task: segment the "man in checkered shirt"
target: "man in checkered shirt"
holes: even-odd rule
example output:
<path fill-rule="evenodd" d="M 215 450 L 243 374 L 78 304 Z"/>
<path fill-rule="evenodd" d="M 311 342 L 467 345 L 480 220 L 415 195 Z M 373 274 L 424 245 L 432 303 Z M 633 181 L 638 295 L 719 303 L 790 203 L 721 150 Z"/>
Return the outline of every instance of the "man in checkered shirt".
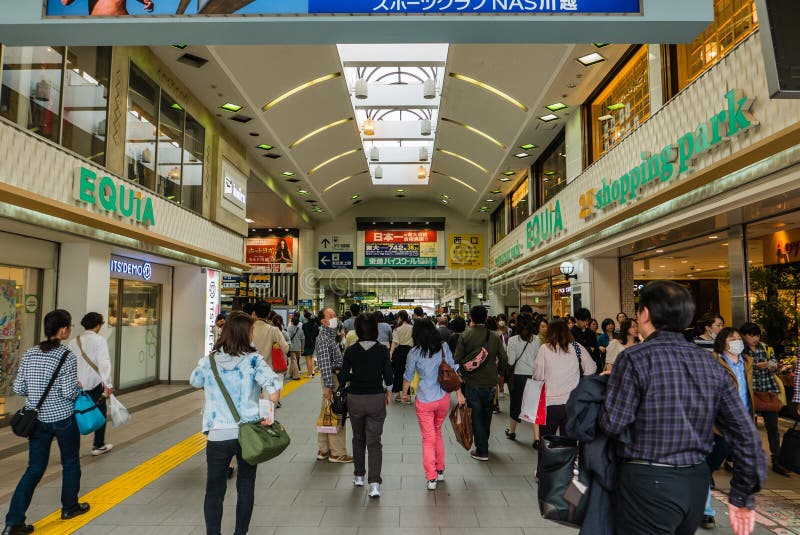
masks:
<path fill-rule="evenodd" d="M 13 386 L 14 393 L 27 397 L 25 408 L 35 409 L 52 377 L 58 371 L 51 389 L 39 410 L 35 432 L 29 437 L 29 457 L 28 466 L 17 486 L 11 500 L 2 535 L 14 535 L 31 533 L 34 527 L 25 524 L 26 513 L 36 487 L 42 478 L 47 467 L 52 440 L 56 439 L 61 453 L 62 475 L 62 519 L 69 519 L 89 511 L 89 503 L 78 503 L 81 475 L 79 455 L 80 436 L 74 414 L 73 404 L 79 393 L 76 356 L 61 342 L 69 338 L 71 330 L 71 316 L 66 310 L 54 310 L 44 317 L 44 330 L 48 339 L 27 351 L 23 358 Z"/>
<path fill-rule="evenodd" d="M 315 351 L 320 370 L 323 393 L 323 404 L 332 400 L 333 393 L 339 386 L 337 374 L 343 364 L 343 358 L 339 343 L 339 336 L 340 328 L 335 310 L 328 308 L 319 313 L 320 328 Z M 347 454 L 346 435 L 346 426 L 342 423 L 337 433 L 332 434 L 318 432 L 318 460 L 327 460 L 333 463 L 353 463 L 353 457 Z"/>

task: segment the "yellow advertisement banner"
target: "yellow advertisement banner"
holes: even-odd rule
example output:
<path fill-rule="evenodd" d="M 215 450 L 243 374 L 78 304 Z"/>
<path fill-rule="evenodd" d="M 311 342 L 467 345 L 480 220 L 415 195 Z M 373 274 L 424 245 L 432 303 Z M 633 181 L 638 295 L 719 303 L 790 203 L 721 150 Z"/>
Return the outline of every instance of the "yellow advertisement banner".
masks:
<path fill-rule="evenodd" d="M 484 267 L 484 240 L 482 235 L 478 234 L 448 234 L 448 263 L 449 267 L 453 268 L 476 269 Z"/>

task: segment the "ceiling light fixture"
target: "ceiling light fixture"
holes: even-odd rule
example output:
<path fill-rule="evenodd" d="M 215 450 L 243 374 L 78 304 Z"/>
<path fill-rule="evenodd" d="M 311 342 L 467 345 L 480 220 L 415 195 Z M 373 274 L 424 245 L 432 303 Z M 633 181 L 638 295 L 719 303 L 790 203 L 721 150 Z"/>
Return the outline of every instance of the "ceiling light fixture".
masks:
<path fill-rule="evenodd" d="M 556 112 L 565 109 L 569 108 L 568 107 L 567 105 L 561 102 L 558 102 L 553 104 L 545 106 L 545 108 L 552 112 Z"/>
<path fill-rule="evenodd" d="M 303 189 L 299 189 L 301 190 L 298 190 L 298 194 L 304 196 L 309 194 L 309 191 Z"/>
<path fill-rule="evenodd" d="M 255 222 L 253 219 L 249 218 L 245 218 L 246 223 L 251 224 Z"/>
<path fill-rule="evenodd" d="M 395 190 L 398 193 L 404 193 L 405 191 L 405 189 L 401 188 L 399 188 Z"/>
<path fill-rule="evenodd" d="M 493 190 L 489 193 L 495 194 L 499 194 L 503 192 L 500 190 Z"/>
<path fill-rule="evenodd" d="M 598 120 L 602 122 L 613 120 L 613 116 L 609 115 L 603 115 L 599 117 L 598 116 Z"/>
<path fill-rule="evenodd" d="M 531 155 L 525 152 L 521 152 L 514 155 L 515 157 L 520 159 L 525 158 L 530 156 Z"/>
<path fill-rule="evenodd" d="M 370 150 L 369 153 L 369 157 L 370 161 L 379 161 L 380 159 L 380 152 L 378 148 L 373 146 Z"/>
<path fill-rule="evenodd" d="M 364 135 L 369 136 L 373 136 L 375 133 L 375 122 L 372 118 L 367 118 L 363 124 L 363 131 Z"/>
<path fill-rule="evenodd" d="M 454 152 L 448 150 L 442 149 L 437 148 L 436 151 L 459 159 L 479 169 L 488 175 L 489 173 L 488 169 L 473 161 L 466 157 Z"/>
<path fill-rule="evenodd" d="M 174 103 L 169 107 L 172 109 L 178 111 L 184 111 L 184 109 L 178 103 Z"/>
<path fill-rule="evenodd" d="M 518 147 L 524 150 L 531 150 L 537 148 L 538 148 L 535 144 L 527 143 L 529 144 L 523 144 Z M 510 172 L 511 175 L 515 174 L 515 172 L 511 171 Z"/>
<path fill-rule="evenodd" d="M 322 76 L 300 85 L 284 93 L 266 104 L 262 108 L 263 111 L 267 111 L 288 98 L 306 89 L 318 84 L 340 77 L 341 73 L 337 72 Z"/>
<path fill-rule="evenodd" d="M 244 108 L 244 106 L 239 105 L 227 102 L 226 103 L 220 106 L 220 109 L 234 113 L 238 112 Z"/>
<path fill-rule="evenodd" d="M 577 59 L 578 62 L 587 67 L 604 61 L 607 59 L 600 54 L 595 52 L 578 58 Z"/>
<path fill-rule="evenodd" d="M 427 147 L 423 147 L 425 146 L 419 148 L 419 161 L 425 162 L 429 161 L 429 153 Z"/>
<path fill-rule="evenodd" d="M 261 145 L 257 145 L 256 148 L 267 151 L 272 150 L 274 147 L 268 144 L 259 144 Z"/>
<path fill-rule="evenodd" d="M 374 167 L 374 175 L 373 175 L 375 179 L 382 179 L 383 177 L 382 166 L 378 165 Z"/>
<path fill-rule="evenodd" d="M 363 171 L 360 173 L 358 173 L 354 175 L 350 175 L 342 178 L 334 182 L 328 186 L 323 190 L 323 193 L 326 193 L 333 188 L 350 179 L 354 177 L 362 174 L 366 172 L 367 171 Z"/>
<path fill-rule="evenodd" d="M 442 200 L 441 198 L 441 202 L 444 204 L 448 204 L 448 200 L 443 198 Z"/>
<path fill-rule="evenodd" d="M 608 111 L 614 111 L 626 108 L 626 104 L 622 103 L 617 103 L 607 106 Z"/>
<path fill-rule="evenodd" d="M 540 116 L 539 119 L 544 122 L 549 122 L 559 119 L 557 118 L 559 117 L 554 114 L 547 114 L 549 115 Z"/>
<path fill-rule="evenodd" d="M 491 199 L 486 199 L 485 202 L 487 202 L 491 203 L 495 202 L 495 199 L 493 199 L 489 198 Z"/>
<path fill-rule="evenodd" d="M 507 150 L 507 146 L 501 142 L 490 135 L 476 128 L 461 122 L 448 118 L 442 117 L 440 120 L 444 122 L 450 123 L 461 127 L 482 137 L 491 142 L 503 150 Z"/>
<path fill-rule="evenodd" d="M 296 174 L 294 172 L 288 171 L 285 171 L 281 172 L 281 175 L 285 177 L 292 177 Z"/>
<path fill-rule="evenodd" d="M 610 43 L 592 43 L 595 47 L 599 49 L 604 47 L 609 46 Z"/>
<path fill-rule="evenodd" d="M 366 80 L 362 78 L 360 78 L 355 81 L 354 94 L 355 98 L 362 100 L 368 98 L 368 84 Z"/>
<path fill-rule="evenodd" d="M 417 172 L 417 178 L 421 180 L 425 180 L 427 177 L 427 171 L 425 167 L 423 166 L 419 166 Z"/>
<path fill-rule="evenodd" d="M 462 180 L 452 176 L 448 175 L 435 171 L 434 172 L 442 176 L 444 176 L 454 181 L 467 188 L 473 192 L 477 193 L 477 190 L 473 187 L 467 183 Z"/>
<path fill-rule="evenodd" d="M 472 84 L 480 88 L 490 92 L 525 112 L 528 112 L 528 107 L 523 104 L 509 95 L 490 85 L 468 76 L 455 73 L 450 73 L 449 76 L 456 79 Z"/>
<path fill-rule="evenodd" d="M 361 150 L 361 148 L 356 148 L 342 153 L 332 157 L 311 169 L 308 173 L 310 175 L 316 173 L 320 169 L 325 166 L 339 159 L 355 153 Z"/>
<path fill-rule="evenodd" d="M 449 199 L 449 196 L 445 194 L 441 194 L 441 197 L 444 199 Z"/>
<path fill-rule="evenodd" d="M 428 78 L 423 83 L 423 98 L 428 100 L 436 98 L 436 87 L 435 80 Z"/>
<path fill-rule="evenodd" d="M 356 194 L 351 196 L 351 200 L 355 200 L 360 198 L 360 195 Z"/>
<path fill-rule="evenodd" d="M 352 117 L 343 119 L 330 123 L 315 130 L 303 136 L 291 144 L 287 148 L 292 149 L 311 138 L 325 131 L 340 125 L 353 121 Z"/>
<path fill-rule="evenodd" d="M 502 182 L 510 182 L 511 180 L 511 178 L 505 177 L 501 177 L 497 179 Z"/>
<path fill-rule="evenodd" d="M 505 176 L 512 176 L 516 174 L 516 171 L 509 170 L 502 173 Z"/>

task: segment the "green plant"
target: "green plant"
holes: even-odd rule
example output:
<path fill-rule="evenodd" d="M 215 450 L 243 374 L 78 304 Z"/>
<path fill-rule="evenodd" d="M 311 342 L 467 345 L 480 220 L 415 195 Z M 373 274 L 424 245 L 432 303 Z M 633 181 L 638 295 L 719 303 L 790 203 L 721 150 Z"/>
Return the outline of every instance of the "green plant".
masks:
<path fill-rule="evenodd" d="M 785 266 L 769 266 L 751 269 L 750 274 L 750 286 L 754 299 L 751 312 L 753 321 L 759 324 L 764 332 L 763 337 L 764 341 L 771 345 L 782 345 L 791 326 L 796 326 L 798 319 L 797 299 L 800 288 L 800 280 L 798 269 L 793 267 Z"/>

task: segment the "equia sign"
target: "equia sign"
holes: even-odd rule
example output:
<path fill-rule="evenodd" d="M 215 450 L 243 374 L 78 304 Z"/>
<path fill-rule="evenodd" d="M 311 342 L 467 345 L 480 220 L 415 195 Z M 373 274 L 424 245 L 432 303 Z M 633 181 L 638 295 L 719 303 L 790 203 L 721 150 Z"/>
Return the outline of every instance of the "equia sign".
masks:
<path fill-rule="evenodd" d="M 100 178 L 92 171 L 83 167 L 75 170 L 73 189 L 74 198 L 84 203 L 94 206 L 114 215 L 148 226 L 155 226 L 153 202 L 151 197 L 135 189 L 132 184 L 106 176 Z"/>
<path fill-rule="evenodd" d="M 655 154 L 643 152 L 639 164 L 615 180 L 603 178 L 598 188 L 592 188 L 580 197 L 580 218 L 585 219 L 591 216 L 594 212 L 635 200 L 645 187 L 653 184 L 664 183 L 677 178 L 692 169 L 697 158 L 736 136 L 759 124 L 749 111 L 754 101 L 737 90 L 731 90 L 725 96 L 727 108 L 716 113 L 692 131 L 687 132 L 674 142 L 668 145 Z"/>

